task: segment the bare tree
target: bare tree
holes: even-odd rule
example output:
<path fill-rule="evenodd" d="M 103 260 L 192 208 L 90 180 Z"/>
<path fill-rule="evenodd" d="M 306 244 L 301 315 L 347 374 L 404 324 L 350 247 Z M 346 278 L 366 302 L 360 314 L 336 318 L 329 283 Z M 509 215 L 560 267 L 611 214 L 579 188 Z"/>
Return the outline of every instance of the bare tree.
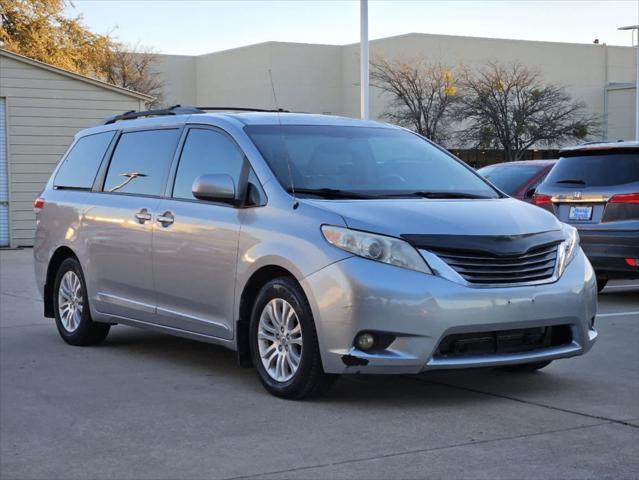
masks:
<path fill-rule="evenodd" d="M 462 126 L 459 135 L 461 142 L 475 145 L 481 148 L 502 148 L 507 161 L 520 160 L 527 150 L 535 146 L 550 146 L 559 145 L 568 141 L 582 140 L 599 133 L 599 119 L 596 115 L 588 114 L 584 103 L 572 99 L 563 86 L 544 83 L 538 72 L 516 63 L 502 64 L 494 62 L 477 71 L 463 69 L 460 84 L 463 91 L 456 109 L 456 115 Z"/>
<path fill-rule="evenodd" d="M 153 71 L 153 65 L 157 60 L 157 55 L 152 51 L 138 45 L 127 47 L 119 43 L 115 43 L 108 55 L 104 69 L 107 82 L 132 90 L 153 96 L 154 100 L 147 106 L 153 107 L 161 104 L 164 84 L 159 73 Z"/>
<path fill-rule="evenodd" d="M 390 98 L 384 116 L 394 123 L 410 128 L 432 140 L 439 143 L 446 143 L 448 131 L 451 119 L 451 106 L 457 99 L 457 89 L 452 69 L 440 64 L 429 64 L 420 59 L 391 61 L 381 58 L 371 61 L 371 83 L 378 88 L 389 94 Z"/>

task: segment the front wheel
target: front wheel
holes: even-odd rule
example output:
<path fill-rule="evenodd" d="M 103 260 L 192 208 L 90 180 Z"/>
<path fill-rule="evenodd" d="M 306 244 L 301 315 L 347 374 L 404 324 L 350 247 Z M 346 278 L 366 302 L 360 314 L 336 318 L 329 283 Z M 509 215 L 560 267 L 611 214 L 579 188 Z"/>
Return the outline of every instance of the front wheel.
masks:
<path fill-rule="evenodd" d="M 321 395 L 328 390 L 335 377 L 324 373 L 321 361 L 318 341 L 311 309 L 301 288 L 293 278 L 281 277 L 268 282 L 260 291 L 253 307 L 250 322 L 250 338 L 251 354 L 261 382 L 268 391 L 276 396 L 288 399 L 299 399 Z"/>
<path fill-rule="evenodd" d="M 93 322 L 91 318 L 85 281 L 80 264 L 77 259 L 70 257 L 63 261 L 58 270 L 54 284 L 54 309 L 56 325 L 60 335 L 68 344 L 79 346 L 83 346 L 99 344 L 105 339 L 110 329 L 110 325 Z"/>

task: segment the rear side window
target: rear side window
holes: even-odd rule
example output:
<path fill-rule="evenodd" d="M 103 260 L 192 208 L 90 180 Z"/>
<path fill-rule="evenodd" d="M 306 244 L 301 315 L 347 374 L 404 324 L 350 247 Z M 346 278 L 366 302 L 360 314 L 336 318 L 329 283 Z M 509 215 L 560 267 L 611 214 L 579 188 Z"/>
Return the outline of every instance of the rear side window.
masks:
<path fill-rule="evenodd" d="M 165 180 L 172 160 L 179 133 L 179 129 L 164 129 L 162 130 L 149 130 L 125 133 L 121 136 L 116 147 L 109 167 L 104 186 L 104 191 L 122 193 L 159 196 L 163 193 Z"/>
<path fill-rule="evenodd" d="M 243 153 L 233 141 L 223 134 L 209 129 L 191 129 L 185 141 L 175 179 L 173 194 L 173 198 L 194 199 L 192 192 L 192 186 L 194 181 L 198 176 L 208 174 L 227 174 L 232 177 L 237 188 L 244 159 Z"/>
<path fill-rule="evenodd" d="M 57 173 L 54 182 L 54 186 L 60 188 L 67 188 L 90 189 L 94 182 L 96 175 L 105 153 L 109 145 L 115 134 L 115 130 L 91 135 L 80 138 L 71 149 Z"/>
<path fill-rule="evenodd" d="M 639 153 L 614 153 L 608 154 L 568 157 L 561 158 L 546 179 L 546 183 L 570 187 L 575 186 L 597 187 L 618 185 L 628 183 L 639 182 Z"/>
<path fill-rule="evenodd" d="M 539 174 L 544 166 L 530 165 L 509 165 L 507 166 L 491 166 L 480 169 L 478 172 L 503 191 L 511 195 L 515 193 L 532 178 Z"/>

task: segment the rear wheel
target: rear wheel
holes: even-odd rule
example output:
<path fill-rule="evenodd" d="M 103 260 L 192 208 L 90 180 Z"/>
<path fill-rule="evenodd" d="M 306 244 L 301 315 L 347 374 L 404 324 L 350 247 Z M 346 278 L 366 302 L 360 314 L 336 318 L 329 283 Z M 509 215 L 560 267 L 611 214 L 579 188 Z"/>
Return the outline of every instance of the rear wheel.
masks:
<path fill-rule="evenodd" d="M 56 325 L 61 337 L 69 344 L 81 346 L 100 344 L 106 337 L 111 325 L 92 322 L 84 278 L 79 262 L 74 258 L 70 257 L 63 261 L 59 268 L 55 279 L 53 300 Z"/>
<path fill-rule="evenodd" d="M 502 369 L 506 371 L 517 372 L 533 372 L 544 368 L 553 362 L 550 360 L 548 361 L 544 361 L 527 363 L 502 367 Z"/>
<path fill-rule="evenodd" d="M 596 276 L 597 288 L 597 289 L 600 294 L 605 287 L 608 282 L 608 278 L 601 276 Z"/>
<path fill-rule="evenodd" d="M 250 338 L 251 354 L 261 382 L 270 393 L 279 397 L 290 399 L 301 399 L 320 395 L 326 392 L 336 377 L 325 374 L 322 366 L 318 341 L 311 309 L 301 288 L 293 278 L 281 277 L 268 282 L 260 291 L 253 307 L 250 324 Z"/>

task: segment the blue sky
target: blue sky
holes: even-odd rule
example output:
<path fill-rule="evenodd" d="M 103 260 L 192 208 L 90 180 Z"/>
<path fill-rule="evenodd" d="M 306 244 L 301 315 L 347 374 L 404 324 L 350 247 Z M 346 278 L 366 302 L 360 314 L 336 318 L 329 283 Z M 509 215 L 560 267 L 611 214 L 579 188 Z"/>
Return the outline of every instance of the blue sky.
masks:
<path fill-rule="evenodd" d="M 91 29 L 100 33 L 110 32 L 124 42 L 144 44 L 160 53 L 195 55 L 271 40 L 312 43 L 343 44 L 359 42 L 359 0 L 293 1 L 242 1 L 74 0 L 75 8 L 67 7 L 70 14 L 81 13 Z M 639 23 L 639 0 L 618 0 L 598 1 L 576 0 L 530 1 L 526 0 L 476 1 L 395 1 L 369 0 L 369 34 L 371 39 L 380 38 L 412 32 L 582 43 L 590 43 L 596 38 L 613 45 L 630 45 L 631 33 L 617 31 L 617 27 Z"/>

